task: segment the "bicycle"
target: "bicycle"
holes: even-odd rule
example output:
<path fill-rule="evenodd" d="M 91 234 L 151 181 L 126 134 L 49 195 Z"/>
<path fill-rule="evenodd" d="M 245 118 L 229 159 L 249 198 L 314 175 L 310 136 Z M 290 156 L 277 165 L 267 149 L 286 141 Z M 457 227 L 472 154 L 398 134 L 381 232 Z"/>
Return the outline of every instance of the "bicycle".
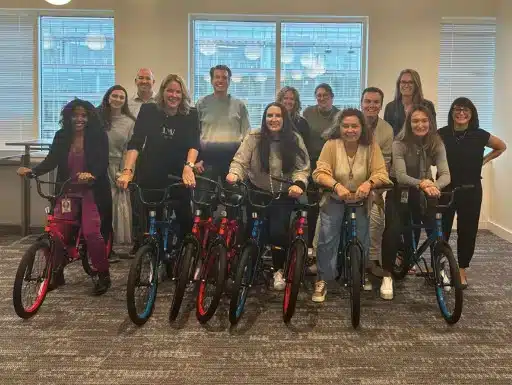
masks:
<path fill-rule="evenodd" d="M 438 200 L 435 205 L 435 219 L 433 229 L 421 224 L 417 225 L 412 223 L 412 219 L 409 215 L 409 222 L 402 228 L 403 252 L 400 258 L 395 259 L 392 274 L 395 279 L 400 280 L 404 278 L 410 268 L 415 265 L 419 268 L 421 275 L 425 276 L 427 284 L 435 287 L 437 302 L 443 317 L 448 324 L 456 324 L 461 317 L 463 305 L 463 292 L 460 280 L 459 268 L 450 245 L 443 239 L 442 218 L 442 210 L 453 205 L 456 192 L 461 190 L 473 188 L 473 185 L 462 185 L 448 192 L 441 192 L 441 196 L 449 196 L 450 198 L 447 204 L 439 204 Z M 420 245 L 416 245 L 414 234 L 415 229 L 433 230 Z M 455 299 L 452 311 L 448 308 L 446 295 L 453 291 Z M 430 272 L 423 254 L 428 248 L 431 252 L 431 263 L 432 269 Z M 401 185 L 401 204 L 408 203 L 408 194 L 403 192 L 409 188 Z M 405 245 L 405 231 L 410 231 L 412 240 L 409 246 Z M 424 264 L 425 270 L 423 270 L 420 262 Z"/>
<path fill-rule="evenodd" d="M 39 236 L 24 254 L 19 264 L 16 274 L 13 287 L 13 303 L 16 314 L 21 318 L 28 319 L 35 315 L 43 303 L 49 288 L 50 283 L 57 273 L 61 272 L 67 264 L 81 259 L 83 269 L 90 277 L 94 274 L 88 257 L 86 244 L 82 232 L 80 220 L 70 220 L 55 218 L 54 211 L 57 200 L 67 194 L 67 188 L 74 182 L 71 177 L 60 185 L 59 191 L 54 195 L 45 194 L 42 190 L 42 184 L 49 185 L 53 191 L 59 183 L 41 181 L 37 175 L 27 173 L 26 177 L 35 180 L 38 194 L 49 202 L 49 206 L 45 208 L 46 218 L 46 223 L 43 234 Z M 35 299 L 25 307 L 23 297 L 23 286 L 24 282 L 30 283 L 36 281 Z M 64 235 L 58 228 L 59 223 L 72 227 L 72 238 L 69 244 L 65 244 Z M 35 274 L 31 273 L 39 251 L 42 251 L 43 259 L 41 272 Z M 57 264 L 55 253 L 55 248 L 58 241 L 64 253 L 63 259 L 67 262 Z M 111 236 L 106 244 L 107 256 L 111 252 L 112 248 Z"/>
<path fill-rule="evenodd" d="M 142 241 L 142 245 L 137 251 L 130 267 L 128 275 L 126 297 L 129 317 L 133 323 L 139 326 L 144 325 L 153 313 L 159 282 L 165 278 L 161 271 L 164 270 L 168 278 L 174 279 L 177 254 L 180 249 L 180 241 L 178 237 L 180 229 L 179 225 L 175 218 L 173 207 L 182 203 L 168 198 L 173 188 L 183 188 L 183 183 L 175 183 L 168 186 L 164 189 L 143 189 L 134 182 L 130 182 L 128 187 L 137 189 L 137 198 L 143 206 L 152 208 L 148 214 L 149 228 Z M 155 201 L 145 201 L 143 192 L 148 193 L 161 193 L 162 199 Z M 147 289 L 147 293 L 138 299 L 136 295 L 137 288 Z M 162 219 L 156 219 L 157 213 L 155 209 L 162 206 Z M 149 262 L 147 278 L 143 277 L 145 262 Z"/>
<path fill-rule="evenodd" d="M 179 258 L 176 265 L 176 269 L 177 275 L 175 281 L 175 287 L 170 310 L 169 319 L 172 323 L 178 317 L 188 282 L 197 282 L 203 275 L 203 271 L 206 265 L 205 262 L 210 253 L 211 239 L 218 231 L 218 226 L 214 223 L 212 206 L 215 206 L 219 199 L 218 182 L 196 175 L 196 180 L 202 180 L 215 186 L 215 190 L 206 190 L 207 197 L 204 201 L 196 200 L 196 189 L 192 189 L 192 201 L 197 208 L 194 211 L 193 225 L 190 233 L 185 236 Z M 200 270 L 196 272 L 196 267 L 201 264 Z M 225 261 L 226 259 L 218 258 Z"/>
<path fill-rule="evenodd" d="M 247 199 L 255 210 L 251 213 L 252 221 L 252 227 L 250 237 L 242 249 L 232 289 L 230 305 L 229 318 L 232 325 L 238 323 L 244 311 L 246 301 L 250 289 L 254 284 L 260 273 L 273 270 L 271 252 L 273 247 L 264 241 L 264 231 L 267 225 L 267 219 L 264 213 L 270 206 L 280 199 L 282 195 L 288 196 L 288 190 L 271 193 L 258 189 L 249 188 L 246 184 Z M 294 206 L 295 218 L 292 222 L 290 236 L 290 244 L 287 261 L 285 265 L 285 290 L 283 304 L 283 318 L 285 323 L 289 322 L 294 313 L 299 290 L 306 268 L 305 263 L 307 251 L 305 236 L 307 232 L 307 213 L 306 209 L 312 205 L 295 202 Z M 257 203 L 251 198 L 251 193 L 264 196 L 271 199 L 267 202 Z M 273 177 L 273 179 L 290 184 L 289 180 Z"/>

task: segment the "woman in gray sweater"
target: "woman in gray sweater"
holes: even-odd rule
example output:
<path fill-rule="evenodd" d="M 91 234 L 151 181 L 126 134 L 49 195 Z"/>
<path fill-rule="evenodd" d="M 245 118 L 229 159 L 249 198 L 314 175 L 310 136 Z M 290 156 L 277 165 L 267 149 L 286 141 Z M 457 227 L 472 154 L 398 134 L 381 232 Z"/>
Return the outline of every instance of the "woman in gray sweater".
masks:
<path fill-rule="evenodd" d="M 226 180 L 230 183 L 235 183 L 240 180 L 249 179 L 250 183 L 258 188 L 272 193 L 282 191 L 287 185 L 273 179 L 272 176 L 293 181 L 292 185 L 288 187 L 288 197 L 279 199 L 268 211 L 269 237 L 269 243 L 276 246 L 280 246 L 282 250 L 273 250 L 274 280 L 274 289 L 279 290 L 284 290 L 285 284 L 283 273 L 284 262 L 289 241 L 290 216 L 293 208 L 292 202 L 301 196 L 306 188 L 310 171 L 309 156 L 301 136 L 294 131 L 288 112 L 281 103 L 273 102 L 266 107 L 263 116 L 260 132 L 248 134 L 245 138 L 233 159 Z M 249 211 L 247 218 L 252 218 Z"/>
<path fill-rule="evenodd" d="M 388 299 L 393 299 L 393 288 L 391 274 L 398 251 L 402 229 L 410 215 L 415 223 L 431 224 L 434 219 L 423 214 L 421 192 L 431 198 L 440 198 L 440 190 L 450 183 L 450 176 L 444 144 L 437 132 L 435 121 L 428 106 L 422 105 L 414 105 L 407 116 L 404 127 L 395 140 L 392 147 L 392 165 L 390 176 L 396 187 L 393 191 L 389 192 L 386 197 L 385 220 L 385 228 L 383 236 L 382 253 L 383 268 L 387 271 L 387 276 L 383 280 L 381 288 L 381 298 Z M 402 210 L 403 192 L 399 185 L 410 187 L 407 196 L 407 210 Z M 431 166 L 437 166 L 437 181 L 433 180 Z M 410 233 L 406 232 L 404 235 L 406 244 L 411 244 Z M 419 240 L 420 230 L 416 230 L 414 235 L 416 245 Z"/>
<path fill-rule="evenodd" d="M 132 212 L 129 192 L 118 188 L 116 184 L 116 175 L 124 169 L 123 160 L 127 147 L 127 145 L 132 135 L 135 122 L 135 118 L 130 111 L 127 102 L 127 92 L 125 88 L 120 85 L 115 85 L 107 91 L 99 108 L 99 113 L 103 121 L 104 126 L 108 136 L 109 144 L 109 164 L 108 173 L 112 191 L 113 211 L 113 220 L 114 242 L 118 244 L 131 244 L 132 240 L 131 225 Z"/>

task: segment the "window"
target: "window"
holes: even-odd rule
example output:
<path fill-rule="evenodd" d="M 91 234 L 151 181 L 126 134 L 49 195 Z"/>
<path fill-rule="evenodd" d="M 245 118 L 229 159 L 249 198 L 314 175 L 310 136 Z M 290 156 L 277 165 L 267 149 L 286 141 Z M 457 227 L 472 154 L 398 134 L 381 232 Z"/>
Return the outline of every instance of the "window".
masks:
<path fill-rule="evenodd" d="M 0 151 L 13 150 L 4 144 L 7 142 L 33 139 L 34 115 L 34 81 L 33 77 L 34 61 L 34 17 L 27 13 L 0 11 L 0 135 Z"/>
<path fill-rule="evenodd" d="M 494 100 L 494 81 L 496 50 L 496 26 L 494 22 L 476 24 L 443 22 L 441 26 L 441 46 L 438 85 L 438 123 L 439 127 L 447 125 L 448 114 L 451 104 L 456 98 L 463 96 L 469 98 L 477 108 L 481 127 L 487 130 L 492 130 L 493 126 Z"/>
<path fill-rule="evenodd" d="M 41 16 L 40 21 L 39 47 L 40 57 L 40 137 L 44 140 L 52 140 L 55 131 L 59 129 L 59 123 L 60 111 L 64 105 L 75 97 L 87 100 L 95 105 L 99 105 L 107 89 L 115 83 L 114 53 L 114 23 L 113 18 L 99 17 L 65 17 Z"/>
<path fill-rule="evenodd" d="M 303 107 L 316 104 L 314 89 L 319 83 L 326 82 L 332 85 L 335 96 L 335 104 L 339 106 L 359 105 L 360 93 L 364 84 L 364 25 L 363 21 L 339 22 L 313 22 L 265 18 L 260 20 L 252 21 L 226 20 L 228 21 L 194 19 L 192 26 L 192 62 L 193 74 L 192 78 L 193 97 L 195 101 L 212 92 L 209 73 L 210 68 L 219 64 L 229 65 L 233 74 L 229 92 L 247 103 L 252 128 L 260 127 L 264 107 L 275 99 L 278 89 L 286 85 L 296 87 L 300 93 Z"/>

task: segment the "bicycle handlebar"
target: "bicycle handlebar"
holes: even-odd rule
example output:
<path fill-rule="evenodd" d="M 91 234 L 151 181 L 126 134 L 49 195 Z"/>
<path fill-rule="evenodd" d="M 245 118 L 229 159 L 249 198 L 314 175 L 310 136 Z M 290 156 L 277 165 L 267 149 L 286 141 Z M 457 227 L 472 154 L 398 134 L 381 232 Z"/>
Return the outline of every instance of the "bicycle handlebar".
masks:
<path fill-rule="evenodd" d="M 174 183 L 162 189 L 146 189 L 141 188 L 138 184 L 134 182 L 130 182 L 128 185 L 129 187 L 133 187 L 137 190 L 137 194 L 138 198 L 142 204 L 146 206 L 155 207 L 163 205 L 168 198 L 169 193 L 172 188 L 184 186 L 182 182 Z M 158 201 L 154 201 L 150 202 L 145 200 L 144 197 L 143 191 L 148 192 L 159 192 L 163 193 L 163 198 Z M 182 178 L 177 178 L 180 179 Z"/>
<path fill-rule="evenodd" d="M 441 196 L 445 195 L 449 195 L 451 196 L 449 202 L 445 205 L 437 204 L 436 206 L 439 208 L 448 208 L 452 206 L 454 202 L 455 196 L 456 191 L 471 189 L 475 187 L 474 185 L 462 185 L 454 188 L 450 191 L 446 192 L 441 192 Z"/>
<path fill-rule="evenodd" d="M 38 176 L 32 173 L 29 173 L 24 176 L 29 179 L 34 179 L 36 182 L 36 186 L 38 194 L 43 198 L 51 202 L 55 201 L 63 195 L 64 195 L 65 189 L 72 182 L 73 178 L 69 178 L 63 182 L 58 193 L 54 195 L 48 195 L 42 192 L 42 184 L 45 184 L 57 186 L 60 183 L 47 181 L 41 181 Z"/>

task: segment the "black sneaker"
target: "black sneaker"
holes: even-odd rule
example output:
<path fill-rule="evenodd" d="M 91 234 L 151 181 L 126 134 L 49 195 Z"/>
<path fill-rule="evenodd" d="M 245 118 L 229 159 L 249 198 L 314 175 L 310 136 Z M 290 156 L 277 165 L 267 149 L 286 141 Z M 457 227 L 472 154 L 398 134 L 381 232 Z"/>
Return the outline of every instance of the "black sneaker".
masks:
<path fill-rule="evenodd" d="M 106 272 L 99 272 L 94 276 L 93 277 L 93 282 L 94 286 L 93 291 L 93 295 L 101 295 L 105 293 L 109 289 L 111 285 L 111 281 L 110 276 L 108 271 Z"/>
<path fill-rule="evenodd" d="M 65 280 L 64 276 L 63 269 L 59 269 L 56 271 L 54 271 L 50 280 L 47 291 L 51 291 L 61 286 L 65 285 Z"/>

